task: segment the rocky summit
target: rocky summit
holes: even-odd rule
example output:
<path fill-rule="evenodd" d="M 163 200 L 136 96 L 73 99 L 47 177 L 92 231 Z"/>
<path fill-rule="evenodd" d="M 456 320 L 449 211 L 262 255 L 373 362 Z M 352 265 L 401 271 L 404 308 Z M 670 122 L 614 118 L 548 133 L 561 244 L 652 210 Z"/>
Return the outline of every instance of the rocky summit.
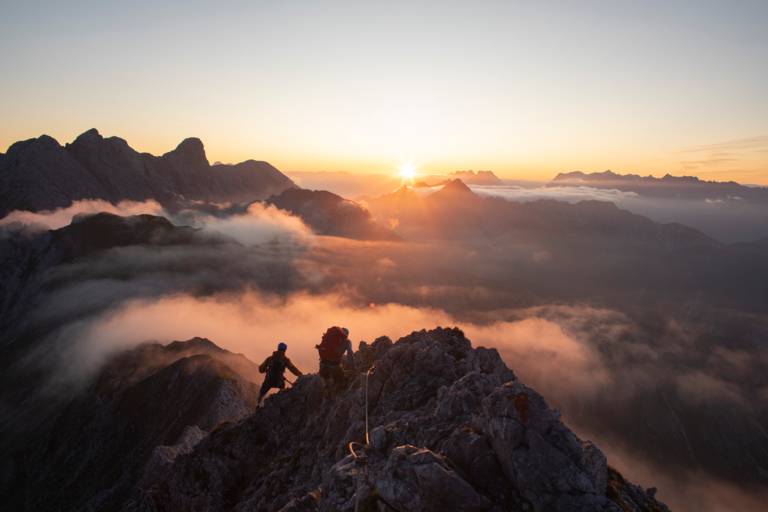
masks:
<path fill-rule="evenodd" d="M 197 430 L 183 432 L 177 445 L 162 448 L 163 471 L 150 468 L 141 481 L 138 499 L 124 503 L 123 510 L 190 511 L 216 510 L 261 511 L 584 511 L 667 511 L 667 507 L 653 497 L 654 492 L 629 483 L 609 466 L 603 453 L 593 443 L 579 439 L 538 393 L 518 380 L 493 348 L 473 347 L 458 328 L 415 332 L 394 343 L 384 336 L 371 344 L 362 342 L 355 356 L 360 374 L 354 377 L 345 390 L 332 397 L 317 374 L 300 377 L 293 387 L 270 397 L 264 406 L 242 420 L 221 424 L 202 437 Z"/>

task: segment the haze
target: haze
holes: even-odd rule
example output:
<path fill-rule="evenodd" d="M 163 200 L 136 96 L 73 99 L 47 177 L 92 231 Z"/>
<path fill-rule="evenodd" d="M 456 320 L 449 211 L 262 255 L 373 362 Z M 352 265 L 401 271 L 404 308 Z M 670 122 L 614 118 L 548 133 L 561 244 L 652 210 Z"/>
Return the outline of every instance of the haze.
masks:
<path fill-rule="evenodd" d="M 173 149 L 181 133 L 205 139 L 210 161 L 236 162 L 257 155 L 287 172 L 331 170 L 359 173 L 394 172 L 401 163 L 412 160 L 423 173 L 468 168 L 490 169 L 505 178 L 548 179 L 557 171 L 613 169 L 648 174 L 693 174 L 709 179 L 768 184 L 768 31 L 768 4 L 762 1 L 590 2 L 328 2 L 271 1 L 257 2 L 133 2 L 126 4 L 79 2 L 2 3 L 0 62 L 4 71 L 0 94 L 0 148 L 45 132 L 65 142 L 92 126 L 127 139 L 137 149 L 158 154 Z"/>

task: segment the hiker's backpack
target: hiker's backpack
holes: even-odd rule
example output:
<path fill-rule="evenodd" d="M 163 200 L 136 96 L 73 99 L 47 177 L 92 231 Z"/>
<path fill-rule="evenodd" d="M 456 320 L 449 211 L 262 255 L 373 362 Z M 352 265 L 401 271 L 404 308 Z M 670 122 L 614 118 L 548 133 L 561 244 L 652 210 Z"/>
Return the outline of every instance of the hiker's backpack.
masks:
<path fill-rule="evenodd" d="M 330 328 L 324 333 L 320 344 L 316 345 L 321 361 L 340 363 L 346 347 L 346 337 L 340 327 L 335 326 Z"/>
<path fill-rule="evenodd" d="M 286 362 L 284 357 L 273 356 L 266 370 L 266 375 L 265 379 L 274 382 L 281 381 L 283 377 L 286 367 Z"/>

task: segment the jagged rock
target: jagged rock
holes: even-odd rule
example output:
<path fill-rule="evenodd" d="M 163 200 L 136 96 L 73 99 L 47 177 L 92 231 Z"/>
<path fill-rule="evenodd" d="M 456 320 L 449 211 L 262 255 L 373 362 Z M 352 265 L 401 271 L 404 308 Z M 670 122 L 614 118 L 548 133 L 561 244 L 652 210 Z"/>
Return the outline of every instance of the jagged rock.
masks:
<path fill-rule="evenodd" d="M 253 416 L 212 433 L 187 454 L 177 457 L 172 468 L 145 491 L 146 510 L 350 511 L 381 510 L 419 511 L 440 510 L 493 511 L 668 510 L 649 494 L 615 476 L 598 447 L 581 440 L 562 423 L 557 412 L 549 408 L 541 396 L 518 381 L 494 349 L 474 348 L 459 329 L 438 329 L 413 333 L 393 344 L 383 338 L 357 353 L 358 360 L 375 359 L 366 387 L 365 376 L 355 377 L 346 390 L 336 397 L 328 397 L 321 379 L 313 374 L 298 379 L 294 387 L 273 396 Z M 366 388 L 370 426 L 370 444 L 364 447 Z"/>
<path fill-rule="evenodd" d="M 82 199 L 101 199 L 112 202 L 124 200 L 156 200 L 168 208 L 174 209 L 193 201 L 220 202 L 248 202 L 266 198 L 296 185 L 290 179 L 268 163 L 251 160 L 232 165 L 209 165 L 202 142 L 195 138 L 185 139 L 173 150 L 159 157 L 135 151 L 123 139 L 116 137 L 103 138 L 96 129 L 90 129 L 79 136 L 70 144 L 62 146 L 53 138 L 46 136 L 14 143 L 0 160 L 0 218 L 13 210 L 39 211 L 69 206 L 74 201 Z"/>
<path fill-rule="evenodd" d="M 144 470 L 144 475 L 138 486 L 143 488 L 149 485 L 156 480 L 162 477 L 162 475 L 172 464 L 178 456 L 185 454 L 190 453 L 196 444 L 200 442 L 208 433 L 201 429 L 196 425 L 186 427 L 177 443 L 173 445 L 162 445 L 155 448 Z"/>

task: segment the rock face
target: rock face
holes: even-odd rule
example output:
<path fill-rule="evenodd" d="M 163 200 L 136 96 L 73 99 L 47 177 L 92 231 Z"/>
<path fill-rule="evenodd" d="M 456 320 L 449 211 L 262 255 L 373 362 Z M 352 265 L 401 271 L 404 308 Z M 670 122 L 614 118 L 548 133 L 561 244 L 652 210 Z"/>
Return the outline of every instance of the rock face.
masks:
<path fill-rule="evenodd" d="M 437 511 L 448 510 L 479 511 L 525 510 L 530 511 L 666 511 L 667 507 L 653 499 L 653 493 L 628 483 L 608 465 L 601 450 L 572 433 L 538 393 L 518 381 L 493 349 L 474 348 L 459 329 L 440 329 L 412 333 L 393 344 L 386 337 L 362 346 L 356 357 L 360 367 L 374 365 L 366 384 L 364 376 L 354 377 L 346 390 L 331 398 L 317 374 L 299 378 L 294 387 L 269 398 L 263 408 L 240 422 L 217 430 L 198 443 L 190 452 L 176 457 L 172 467 L 153 482 L 143 482 L 144 499 L 135 507 L 146 510 L 352 511 L 357 510 Z M 370 443 L 364 446 L 366 390 L 369 416 Z"/>
<path fill-rule="evenodd" d="M 16 476 L 12 484 L 0 489 L 5 496 L 4 505 L 14 510 L 117 510 L 135 497 L 138 482 L 162 473 L 181 453 L 187 453 L 211 430 L 223 422 L 238 420 L 251 413 L 256 403 L 257 387 L 252 381 L 258 373 L 256 366 L 244 357 L 221 349 L 207 339 L 196 338 L 167 345 L 146 344 L 121 354 L 110 361 L 92 385 L 75 399 L 51 422 L 49 430 L 27 449 L 14 470 Z"/>
<path fill-rule="evenodd" d="M 140 201 L 154 199 L 170 209 L 182 206 L 190 201 L 223 202 L 248 202 L 269 197 L 295 185 L 290 179 L 268 163 L 250 160 L 234 165 L 210 165 L 206 157 L 203 145 L 199 139 L 191 138 L 182 141 L 177 148 L 159 157 L 134 151 L 126 141 L 117 137 L 104 138 L 94 128 L 82 134 L 73 143 L 62 146 L 53 138 L 46 136 L 14 143 L 0 160 L 0 218 L 13 210 L 39 211 L 64 207 L 79 199 L 101 199 L 115 203 L 124 200 Z"/>

